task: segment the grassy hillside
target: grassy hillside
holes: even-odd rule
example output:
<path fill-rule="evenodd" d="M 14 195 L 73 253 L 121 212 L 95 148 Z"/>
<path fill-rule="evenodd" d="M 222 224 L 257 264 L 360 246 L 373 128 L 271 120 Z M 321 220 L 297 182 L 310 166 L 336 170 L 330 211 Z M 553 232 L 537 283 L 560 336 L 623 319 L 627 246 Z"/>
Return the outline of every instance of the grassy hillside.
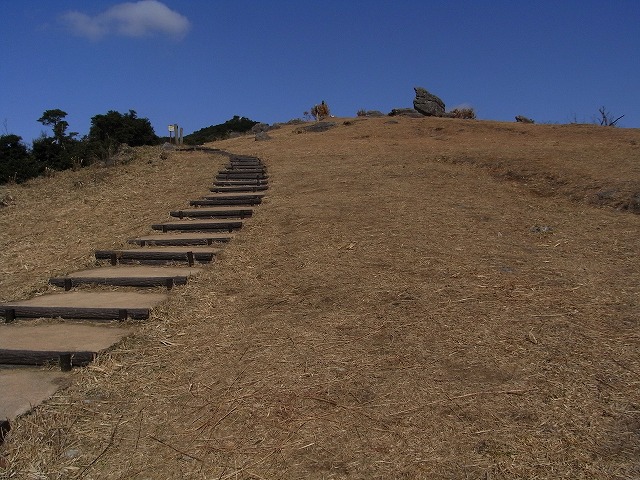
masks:
<path fill-rule="evenodd" d="M 640 131 L 581 125 L 553 126 L 425 118 L 336 119 L 337 127 L 321 133 L 303 133 L 297 125 L 270 131 L 271 140 L 256 142 L 251 135 L 214 143 L 217 149 L 259 156 L 268 166 L 272 184 L 267 199 L 217 261 L 187 286 L 174 289 L 169 300 L 128 339 L 87 369 L 73 371 L 73 385 L 16 423 L 10 439 L 0 451 L 6 474 L 21 478 L 313 478 L 636 478 L 640 476 L 640 415 L 638 391 L 640 368 L 640 278 L 639 257 Z M 150 225 L 203 194 L 225 159 L 222 155 L 174 151 L 163 161 L 159 150 L 149 149 L 130 165 L 69 172 L 0 190 L 15 200 L 0 210 L 1 299 L 23 298 L 49 289 L 46 278 L 88 265 L 93 249 L 120 245 L 128 237 L 150 232 Z"/>

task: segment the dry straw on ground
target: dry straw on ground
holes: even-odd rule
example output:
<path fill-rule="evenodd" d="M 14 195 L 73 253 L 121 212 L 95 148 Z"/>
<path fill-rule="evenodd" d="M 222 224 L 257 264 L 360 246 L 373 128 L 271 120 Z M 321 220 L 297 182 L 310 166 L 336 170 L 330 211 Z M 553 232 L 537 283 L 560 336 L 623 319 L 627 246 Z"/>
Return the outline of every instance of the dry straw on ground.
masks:
<path fill-rule="evenodd" d="M 72 386 L 19 420 L 1 453 L 7 478 L 209 479 L 290 478 L 637 478 L 640 474 L 639 249 L 640 217 L 628 211 L 640 189 L 639 131 L 580 126 L 523 125 L 443 119 L 353 119 L 326 132 L 295 134 L 293 126 L 273 130 L 267 143 L 246 136 L 214 144 L 233 153 L 259 155 L 269 166 L 271 186 L 267 200 L 215 263 L 186 286 L 180 288 L 131 336 L 88 368 L 72 372 Z M 118 244 L 204 192 L 224 157 L 183 152 L 163 161 L 151 159 L 109 170 L 69 172 L 8 190 L 17 202 L 0 211 L 2 256 L 2 298 L 40 293 L 48 276 L 88 265 L 92 249 Z"/>

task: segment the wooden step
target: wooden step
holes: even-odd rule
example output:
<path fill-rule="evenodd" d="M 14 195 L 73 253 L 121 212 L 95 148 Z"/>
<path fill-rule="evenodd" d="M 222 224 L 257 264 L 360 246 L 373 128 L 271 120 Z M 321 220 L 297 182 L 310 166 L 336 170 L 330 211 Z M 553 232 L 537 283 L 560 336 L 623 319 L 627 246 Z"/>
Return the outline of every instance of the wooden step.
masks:
<path fill-rule="evenodd" d="M 269 176 L 262 172 L 258 173 L 241 171 L 227 170 L 221 170 L 216 176 L 217 180 L 246 179 L 267 180 Z"/>
<path fill-rule="evenodd" d="M 72 319 L 105 320 L 123 320 L 127 319 L 142 320 L 148 318 L 150 309 L 168 297 L 164 294 L 127 292 L 66 292 L 39 296 L 29 300 L 0 304 L 0 317 L 4 317 L 6 322 L 10 322 L 18 318 L 54 318 L 58 317 Z"/>
<path fill-rule="evenodd" d="M 229 219 L 203 219 L 201 220 L 193 220 L 171 221 L 152 225 L 153 229 L 165 232 L 172 231 L 208 231 L 212 230 L 233 232 L 231 231 L 239 229 L 243 226 L 243 220 Z"/>
<path fill-rule="evenodd" d="M 221 249 L 217 248 L 194 246 L 177 246 L 173 247 L 168 246 L 164 247 L 157 247 L 133 249 L 113 250 L 100 250 L 95 252 L 95 258 L 98 260 L 109 260 L 113 266 L 119 263 L 128 263 L 137 262 L 154 264 L 172 262 L 185 262 L 192 266 L 197 262 L 202 263 L 208 263 L 213 261 Z"/>
<path fill-rule="evenodd" d="M 230 158 L 229 163 L 237 164 L 241 164 L 254 163 L 263 164 L 263 163 L 259 158 L 255 157 L 249 157 L 245 158 Z"/>
<path fill-rule="evenodd" d="M 250 208 L 244 208 L 223 206 L 221 207 L 194 209 L 188 209 L 176 211 L 171 211 L 170 214 L 173 217 L 177 217 L 181 219 L 186 217 L 193 218 L 246 218 L 252 216 L 254 210 Z"/>
<path fill-rule="evenodd" d="M 69 290 L 76 286 L 86 284 L 96 284 L 116 286 L 131 286 L 142 287 L 165 286 L 170 289 L 175 285 L 183 285 L 187 283 L 188 277 L 199 272 L 199 268 L 185 267 L 163 267 L 141 266 L 113 266 L 85 270 L 72 273 L 62 277 L 50 278 L 49 283 Z"/>
<path fill-rule="evenodd" d="M 215 243 L 224 243 L 228 242 L 234 237 L 233 233 L 194 232 L 193 232 L 185 233 L 169 233 L 144 236 L 128 240 L 129 243 L 144 246 L 154 245 L 175 246 L 206 245 L 211 245 Z"/>
<path fill-rule="evenodd" d="M 217 186 L 240 185 L 267 185 L 268 181 L 264 180 L 254 179 L 217 179 L 213 184 Z"/>
<path fill-rule="evenodd" d="M 214 193 L 208 194 L 203 197 L 205 199 L 262 199 L 267 193 L 260 191 L 258 192 L 230 192 Z"/>
<path fill-rule="evenodd" d="M 261 197 L 256 197 L 246 196 L 248 197 L 230 198 L 207 198 L 195 200 L 192 200 L 189 202 L 191 206 L 195 206 L 199 207 L 206 206 L 251 206 L 260 204 L 262 201 Z"/>
<path fill-rule="evenodd" d="M 253 165 L 249 164 L 228 164 L 224 166 L 224 170 L 243 172 L 262 173 L 266 173 L 267 169 L 265 166 L 258 164 Z"/>
<path fill-rule="evenodd" d="M 260 184 L 256 185 L 215 185 L 210 188 L 210 191 L 215 192 L 221 193 L 226 192 L 253 192 L 264 191 L 268 189 L 268 185 L 264 184 Z"/>

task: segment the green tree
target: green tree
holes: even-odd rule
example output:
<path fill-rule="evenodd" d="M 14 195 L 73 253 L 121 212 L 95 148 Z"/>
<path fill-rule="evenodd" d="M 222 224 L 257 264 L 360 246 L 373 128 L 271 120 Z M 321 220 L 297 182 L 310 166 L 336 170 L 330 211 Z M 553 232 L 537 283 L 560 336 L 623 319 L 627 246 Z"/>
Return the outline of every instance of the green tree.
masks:
<path fill-rule="evenodd" d="M 55 142 L 61 145 L 67 140 L 73 137 L 67 137 L 66 131 L 69 125 L 64 119 L 68 114 L 62 110 L 58 109 L 53 109 L 49 110 L 46 110 L 38 121 L 39 122 L 46 126 L 51 126 L 53 131 Z"/>
<path fill-rule="evenodd" d="M 67 130 L 69 125 L 65 118 L 68 114 L 60 109 L 53 109 L 45 111 L 38 121 L 44 125 L 52 127 L 53 137 L 50 137 L 45 134 L 33 141 L 32 148 L 32 154 L 36 161 L 46 167 L 56 170 L 64 170 L 72 167 L 73 163 L 72 159 L 74 152 L 78 150 L 80 142 L 73 138 L 78 134 L 74 132 L 67 135 Z"/>
<path fill-rule="evenodd" d="M 155 133 L 149 120 L 145 118 L 138 118 L 137 113 L 133 110 L 129 110 L 128 114 L 122 114 L 116 111 L 109 111 L 105 114 L 92 116 L 90 132 L 88 136 L 90 142 L 101 145 L 105 149 L 116 148 L 121 144 L 127 144 L 132 147 L 157 144 L 159 140 Z"/>
<path fill-rule="evenodd" d="M 0 135 L 0 183 L 6 183 L 12 181 L 20 183 L 30 178 L 38 176 L 42 169 L 30 154 L 21 137 L 13 134 Z"/>

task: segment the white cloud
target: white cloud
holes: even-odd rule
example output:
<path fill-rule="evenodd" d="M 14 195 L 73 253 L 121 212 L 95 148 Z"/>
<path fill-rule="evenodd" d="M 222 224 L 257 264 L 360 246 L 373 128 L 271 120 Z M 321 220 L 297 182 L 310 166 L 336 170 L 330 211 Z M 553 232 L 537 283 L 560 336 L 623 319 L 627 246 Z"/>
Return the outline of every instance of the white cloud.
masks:
<path fill-rule="evenodd" d="M 71 30 L 74 34 L 96 40 L 110 34 L 132 37 L 139 37 L 157 34 L 167 34 L 179 38 L 184 36 L 190 28 L 190 23 L 187 18 L 172 10 L 162 3 L 156 0 L 142 0 L 135 2 L 127 2 L 118 4 L 93 17 L 77 11 L 68 12 L 62 16 L 62 20 Z"/>

